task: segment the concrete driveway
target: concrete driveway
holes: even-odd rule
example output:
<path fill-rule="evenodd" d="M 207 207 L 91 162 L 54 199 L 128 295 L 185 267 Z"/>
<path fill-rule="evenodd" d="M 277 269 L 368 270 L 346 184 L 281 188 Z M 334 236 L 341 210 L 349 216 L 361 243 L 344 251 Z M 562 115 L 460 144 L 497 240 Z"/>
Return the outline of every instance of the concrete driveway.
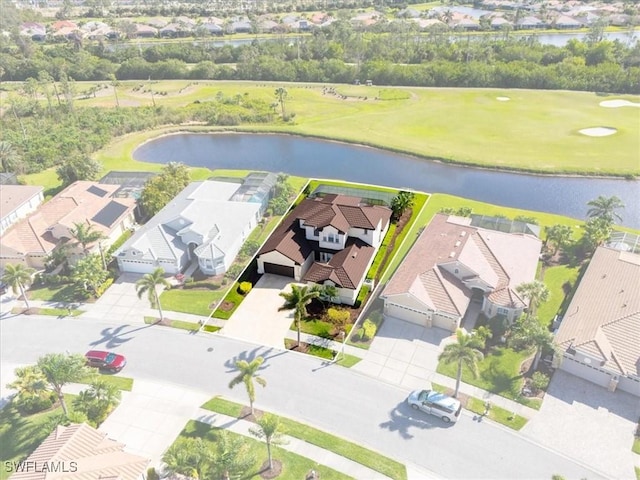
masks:
<path fill-rule="evenodd" d="M 267 346 L 279 348 L 284 348 L 284 339 L 293 321 L 293 311 L 277 311 L 283 305 L 284 299 L 278 295 L 292 282 L 291 278 L 270 274 L 264 274 L 232 315 L 220 332 L 223 335 Z"/>
<path fill-rule="evenodd" d="M 601 387 L 559 370 L 554 375 L 540 410 L 520 432 L 524 435 L 539 443 L 599 470 L 611 478 L 626 479 L 634 479 L 634 455 L 631 450 L 634 433 L 640 413 L 640 403 L 636 397 L 621 391 L 612 393 Z"/>
<path fill-rule="evenodd" d="M 157 310 L 152 310 L 145 294 L 142 298 L 138 298 L 135 285 L 136 281 L 142 278 L 143 274 L 124 273 L 116 280 L 94 304 L 87 304 L 82 308 L 88 311 L 84 316 L 99 319 L 110 321 L 129 321 L 132 319 L 137 319 L 143 322 L 143 317 L 148 314 L 153 315 L 157 315 Z"/>

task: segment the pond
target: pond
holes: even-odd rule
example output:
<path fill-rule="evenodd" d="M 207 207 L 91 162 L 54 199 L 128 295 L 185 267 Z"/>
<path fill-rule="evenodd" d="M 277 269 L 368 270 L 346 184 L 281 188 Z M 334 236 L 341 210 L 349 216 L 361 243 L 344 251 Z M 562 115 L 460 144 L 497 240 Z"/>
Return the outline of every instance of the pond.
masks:
<path fill-rule="evenodd" d="M 622 214 L 626 226 L 640 229 L 640 182 L 619 179 L 526 175 L 450 165 L 377 149 L 330 141 L 288 135 L 226 134 L 178 134 L 161 137 L 141 145 L 132 153 L 136 160 L 155 163 L 177 161 L 196 167 L 260 170 L 286 173 L 297 176 L 316 178 L 336 179 L 437 193 L 445 193 L 499 205 L 559 214 L 581 219 L 585 217 L 587 209 L 586 203 L 600 195 L 617 195 L 627 205 Z"/>

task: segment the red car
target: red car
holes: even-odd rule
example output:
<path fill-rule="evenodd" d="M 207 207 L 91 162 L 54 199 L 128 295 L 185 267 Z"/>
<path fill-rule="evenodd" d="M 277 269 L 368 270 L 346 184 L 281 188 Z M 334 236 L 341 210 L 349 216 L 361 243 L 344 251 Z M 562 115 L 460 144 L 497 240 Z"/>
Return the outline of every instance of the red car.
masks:
<path fill-rule="evenodd" d="M 119 372 L 126 364 L 126 360 L 124 356 L 116 353 L 104 351 L 91 350 L 84 355 L 87 361 L 87 366 L 96 367 L 102 370 L 107 370 L 111 372 Z"/>

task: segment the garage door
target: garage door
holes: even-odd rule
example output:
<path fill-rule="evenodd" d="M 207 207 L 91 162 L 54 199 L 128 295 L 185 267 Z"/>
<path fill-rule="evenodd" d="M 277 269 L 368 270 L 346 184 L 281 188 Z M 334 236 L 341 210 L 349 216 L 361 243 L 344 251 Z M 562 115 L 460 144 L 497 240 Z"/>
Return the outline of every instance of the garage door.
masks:
<path fill-rule="evenodd" d="M 264 262 L 264 269 L 265 273 L 269 273 L 294 278 L 294 267 L 286 266 L 270 263 Z"/>
<path fill-rule="evenodd" d="M 578 361 L 565 355 L 560 368 L 567 372 L 580 377 L 591 382 L 606 388 L 608 387 L 611 380 L 611 375 L 590 365 Z"/>
<path fill-rule="evenodd" d="M 387 302 L 385 305 L 385 313 L 390 316 L 423 326 L 431 327 L 428 315 L 426 313 L 397 304 Z"/>

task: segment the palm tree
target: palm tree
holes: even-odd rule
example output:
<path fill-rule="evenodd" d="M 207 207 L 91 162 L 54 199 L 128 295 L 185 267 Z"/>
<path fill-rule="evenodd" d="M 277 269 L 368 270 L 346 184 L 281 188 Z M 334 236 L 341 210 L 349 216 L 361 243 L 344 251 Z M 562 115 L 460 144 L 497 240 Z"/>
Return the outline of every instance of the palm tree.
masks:
<path fill-rule="evenodd" d="M 21 264 L 7 264 L 5 267 L 5 272 L 2 277 L 2 281 L 11 286 L 15 294 L 19 291 L 26 304 L 27 309 L 30 308 L 27 296 L 24 290 L 24 286 L 31 283 L 32 276 L 35 271 L 34 269 L 25 267 Z"/>
<path fill-rule="evenodd" d="M 535 371 L 536 370 L 543 351 L 553 349 L 554 345 L 554 339 L 553 335 L 547 328 L 540 324 L 539 320 L 535 317 L 524 317 L 517 322 L 512 329 L 509 341 L 512 346 L 516 348 L 524 348 L 535 347 L 536 352 L 532 368 Z"/>
<path fill-rule="evenodd" d="M 320 288 L 320 292 L 319 299 L 324 302 L 326 301 L 331 303 L 334 298 L 338 296 L 338 288 L 333 285 L 325 284 Z"/>
<path fill-rule="evenodd" d="M 164 320 L 164 318 L 160 300 L 157 290 L 157 286 L 169 287 L 170 285 L 168 281 L 164 278 L 164 268 L 159 267 L 149 274 L 145 274 L 141 279 L 136 282 L 136 289 L 139 299 L 146 293 L 149 301 L 152 308 L 158 308 L 160 316 L 160 321 Z"/>
<path fill-rule="evenodd" d="M 597 217 L 605 219 L 611 224 L 615 223 L 615 218 L 622 222 L 622 217 L 615 211 L 625 207 L 620 198 L 614 195 L 610 197 L 606 197 L 601 195 L 594 200 L 588 202 L 587 204 L 590 208 L 587 212 L 587 216 L 591 218 Z"/>
<path fill-rule="evenodd" d="M 19 155 L 14 146 L 10 142 L 6 141 L 0 141 L 0 166 L 3 172 L 16 172 L 21 164 L 21 160 Z"/>
<path fill-rule="evenodd" d="M 397 221 L 407 209 L 413 206 L 414 196 L 416 196 L 412 193 L 407 191 L 400 191 L 392 200 L 390 205 L 393 213 L 393 216 Z"/>
<path fill-rule="evenodd" d="M 66 354 L 52 353 L 39 358 L 37 362 L 38 367 L 57 396 L 63 409 L 64 414 L 68 416 L 68 411 L 63 394 L 62 389 L 66 384 L 77 382 L 90 375 L 91 371 L 86 366 L 86 360 L 83 355 L 75 354 Z"/>
<path fill-rule="evenodd" d="M 189 438 L 179 437 L 177 441 L 171 445 L 164 454 L 162 459 L 168 473 L 183 475 L 193 478 L 207 478 L 214 455 L 210 446 L 201 438 Z"/>
<path fill-rule="evenodd" d="M 288 93 L 286 89 L 282 87 L 280 87 L 275 90 L 275 96 L 276 96 L 281 107 L 281 110 L 283 119 L 286 119 L 285 110 L 285 101 L 288 95 Z"/>
<path fill-rule="evenodd" d="M 558 251 L 558 250 L 566 245 L 570 242 L 573 232 L 572 228 L 567 225 L 556 224 L 550 227 L 546 227 L 546 237 L 547 243 L 553 244 L 554 248 L 551 254 L 555 255 Z"/>
<path fill-rule="evenodd" d="M 93 224 L 80 222 L 74 223 L 74 227 L 69 229 L 69 231 L 75 241 L 74 246 L 81 246 L 84 255 L 87 255 L 89 245 L 95 242 L 106 238 L 103 233 L 96 230 Z"/>
<path fill-rule="evenodd" d="M 232 389 L 237 385 L 241 383 L 245 383 L 246 390 L 249 398 L 251 415 L 254 414 L 253 404 L 255 400 L 255 389 L 254 380 L 259 384 L 264 387 L 266 386 L 266 380 L 256 374 L 264 361 L 263 357 L 259 356 L 250 362 L 243 360 L 236 361 L 235 365 L 239 372 L 237 376 L 229 382 L 229 388 Z"/>
<path fill-rule="evenodd" d="M 453 396 L 457 397 L 461 381 L 463 364 L 468 367 L 475 379 L 478 375 L 478 367 L 477 363 L 485 357 L 479 349 L 481 345 L 480 339 L 476 336 L 465 333 L 462 329 L 458 329 L 456 333 L 457 341 L 447 345 L 439 356 L 439 360 L 449 363 L 458 363 L 455 392 Z"/>
<path fill-rule="evenodd" d="M 78 396 L 74 400 L 74 406 L 76 411 L 86 414 L 87 418 L 93 422 L 98 426 L 105 420 L 107 416 L 120 402 L 121 394 L 119 388 L 103 379 L 98 378 L 92 382 L 89 388 L 80 392 Z"/>
<path fill-rule="evenodd" d="M 259 439 L 264 439 L 266 443 L 268 456 L 269 470 L 273 469 L 271 446 L 274 445 L 281 445 L 286 443 L 282 436 L 282 432 L 280 430 L 280 421 L 277 416 L 270 414 L 266 414 L 256 421 L 257 425 L 249 430 L 251 434 Z"/>
<path fill-rule="evenodd" d="M 301 328 L 300 323 L 307 315 L 306 307 L 314 298 L 318 298 L 320 295 L 320 290 L 316 287 L 300 286 L 292 284 L 292 291 L 289 293 L 281 291 L 279 295 L 285 299 L 285 303 L 279 310 L 294 310 L 294 317 L 297 329 L 297 346 L 300 345 Z"/>
<path fill-rule="evenodd" d="M 539 305 L 547 301 L 550 296 L 550 292 L 544 283 L 538 280 L 533 280 L 535 281 L 520 284 L 516 288 L 516 292 L 522 296 L 523 298 L 528 300 L 527 318 L 534 316 Z"/>
<path fill-rule="evenodd" d="M 15 368 L 15 380 L 11 383 L 7 385 L 7 388 L 18 390 L 15 399 L 21 402 L 36 397 L 40 397 L 47 389 L 47 380 L 43 373 L 34 365 Z"/>

